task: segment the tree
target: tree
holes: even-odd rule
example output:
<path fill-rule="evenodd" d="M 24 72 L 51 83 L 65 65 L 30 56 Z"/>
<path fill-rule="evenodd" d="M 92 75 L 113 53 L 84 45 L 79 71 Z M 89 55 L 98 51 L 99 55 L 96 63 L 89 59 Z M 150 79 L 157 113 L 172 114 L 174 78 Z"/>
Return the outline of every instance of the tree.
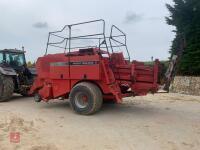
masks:
<path fill-rule="evenodd" d="M 173 0 L 174 2 L 174 6 L 167 4 L 166 5 L 170 13 L 170 16 L 165 18 L 168 24 L 176 27 L 175 34 L 176 32 L 176 36 L 172 43 L 172 46 L 170 51 L 171 55 L 176 54 L 178 53 L 180 44 L 180 36 L 184 36 L 184 37 L 186 44 L 183 55 L 178 66 L 178 73 L 184 75 L 200 75 L 200 0 Z"/>
<path fill-rule="evenodd" d="M 30 61 L 27 62 L 27 67 L 32 68 L 30 67 L 35 67 L 35 62 L 33 63 Z"/>

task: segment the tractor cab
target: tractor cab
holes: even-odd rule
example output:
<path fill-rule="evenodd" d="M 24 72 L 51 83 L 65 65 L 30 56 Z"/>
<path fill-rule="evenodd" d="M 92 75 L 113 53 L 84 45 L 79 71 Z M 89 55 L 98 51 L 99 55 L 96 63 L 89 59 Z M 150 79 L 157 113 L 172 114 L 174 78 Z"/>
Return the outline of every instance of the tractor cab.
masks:
<path fill-rule="evenodd" d="M 3 49 L 5 50 L 0 50 L 0 64 L 11 67 L 12 68 L 16 70 L 18 70 L 23 67 L 26 66 L 25 56 L 24 52 L 25 54 L 25 51 L 13 49 Z"/>

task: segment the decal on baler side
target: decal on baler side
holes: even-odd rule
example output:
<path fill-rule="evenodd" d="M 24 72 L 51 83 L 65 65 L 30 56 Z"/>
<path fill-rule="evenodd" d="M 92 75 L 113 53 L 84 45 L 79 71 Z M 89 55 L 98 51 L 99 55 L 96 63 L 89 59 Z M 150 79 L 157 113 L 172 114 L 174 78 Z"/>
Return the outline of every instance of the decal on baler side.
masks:
<path fill-rule="evenodd" d="M 78 62 L 58 62 L 50 63 L 50 66 L 62 66 L 75 65 L 95 65 L 99 64 L 99 61 L 80 61 Z"/>

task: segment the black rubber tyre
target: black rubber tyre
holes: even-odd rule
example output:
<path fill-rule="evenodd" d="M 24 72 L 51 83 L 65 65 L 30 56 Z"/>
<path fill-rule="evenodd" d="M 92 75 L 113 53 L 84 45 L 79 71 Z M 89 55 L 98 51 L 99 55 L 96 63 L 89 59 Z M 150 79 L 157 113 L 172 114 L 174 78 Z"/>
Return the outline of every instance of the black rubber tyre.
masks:
<path fill-rule="evenodd" d="M 37 102 L 41 102 L 41 100 L 42 100 L 40 95 L 37 93 L 35 93 L 34 96 L 34 101 Z"/>
<path fill-rule="evenodd" d="M 0 102 L 3 102 L 8 100 L 12 97 L 14 90 L 14 85 L 12 77 L 8 76 L 6 76 L 0 75 L 0 79 L 2 83 L 2 86 L 0 94 Z"/>
<path fill-rule="evenodd" d="M 103 102 L 102 93 L 100 89 L 94 84 L 87 82 L 84 82 L 77 84 L 72 90 L 69 96 L 70 103 L 71 107 L 76 113 L 84 115 L 89 115 L 93 114 L 98 111 L 99 111 L 101 107 Z"/>

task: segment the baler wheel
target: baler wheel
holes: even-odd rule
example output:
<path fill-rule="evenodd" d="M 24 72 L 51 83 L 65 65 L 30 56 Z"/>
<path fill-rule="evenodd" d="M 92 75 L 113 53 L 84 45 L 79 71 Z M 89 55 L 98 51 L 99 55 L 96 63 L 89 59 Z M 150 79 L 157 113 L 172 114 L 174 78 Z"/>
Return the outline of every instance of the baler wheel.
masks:
<path fill-rule="evenodd" d="M 3 102 L 8 100 L 12 97 L 14 90 L 14 85 L 12 77 L 8 76 L 6 76 L 0 75 L 0 80 L 2 81 L 0 81 L 2 84 L 2 88 L 0 90 L 1 90 L 0 95 L 0 102 Z"/>
<path fill-rule="evenodd" d="M 70 104 L 72 109 L 79 114 L 85 115 L 89 115 L 93 114 L 99 110 L 101 108 L 103 100 L 102 95 L 102 93 L 98 86 L 95 85 L 95 84 L 87 82 L 82 82 L 75 85 L 75 86 L 72 90 L 69 96 Z"/>
<path fill-rule="evenodd" d="M 35 102 L 41 102 L 41 100 L 42 100 L 40 95 L 37 93 L 36 94 L 35 92 L 34 97 Z"/>

